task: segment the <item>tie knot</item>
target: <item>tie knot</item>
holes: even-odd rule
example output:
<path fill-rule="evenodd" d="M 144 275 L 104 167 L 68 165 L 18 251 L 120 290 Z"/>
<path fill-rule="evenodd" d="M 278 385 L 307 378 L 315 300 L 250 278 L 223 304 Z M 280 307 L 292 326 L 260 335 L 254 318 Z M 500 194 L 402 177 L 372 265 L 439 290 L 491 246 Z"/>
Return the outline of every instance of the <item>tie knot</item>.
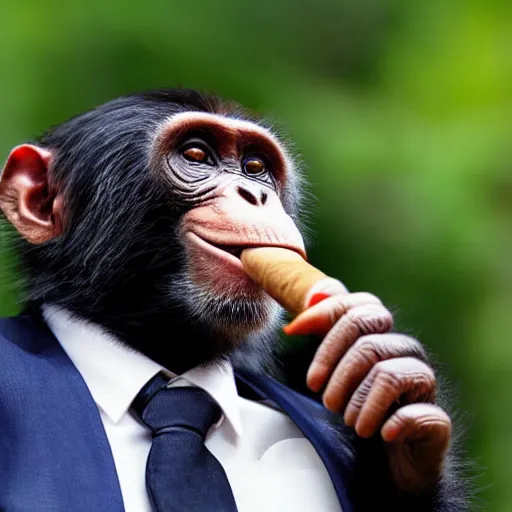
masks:
<path fill-rule="evenodd" d="M 197 432 L 205 437 L 209 429 L 220 419 L 221 409 L 212 397 L 203 389 L 195 387 L 178 387 L 166 388 L 169 381 L 163 374 L 159 373 L 140 391 L 133 403 L 133 407 L 139 415 L 142 421 L 152 430 L 155 435 L 172 428 L 179 427 L 186 428 Z"/>

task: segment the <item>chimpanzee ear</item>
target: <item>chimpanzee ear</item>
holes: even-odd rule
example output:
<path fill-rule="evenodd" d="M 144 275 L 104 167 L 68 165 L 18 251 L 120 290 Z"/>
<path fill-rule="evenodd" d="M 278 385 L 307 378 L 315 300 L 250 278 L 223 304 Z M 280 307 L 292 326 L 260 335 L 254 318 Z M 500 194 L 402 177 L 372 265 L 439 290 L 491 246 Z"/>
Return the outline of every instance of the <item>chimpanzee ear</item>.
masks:
<path fill-rule="evenodd" d="M 59 235 L 62 230 L 60 197 L 50 187 L 48 183 L 48 169 L 52 155 L 51 151 L 33 145 L 26 144 L 15 147 L 10 153 L 0 178 L 0 207 L 7 218 L 24 238 L 30 242 L 36 244 L 44 243 Z"/>

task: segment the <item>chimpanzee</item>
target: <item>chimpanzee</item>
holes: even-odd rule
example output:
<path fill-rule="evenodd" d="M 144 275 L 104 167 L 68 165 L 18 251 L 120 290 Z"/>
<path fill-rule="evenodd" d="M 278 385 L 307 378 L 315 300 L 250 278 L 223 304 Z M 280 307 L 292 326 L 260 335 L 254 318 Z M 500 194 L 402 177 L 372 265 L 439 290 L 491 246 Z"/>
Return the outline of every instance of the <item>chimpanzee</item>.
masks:
<path fill-rule="evenodd" d="M 270 375 L 278 330 L 284 323 L 283 309 L 246 275 L 239 259 L 243 249 L 258 246 L 286 247 L 304 256 L 302 201 L 303 178 L 293 153 L 273 129 L 238 105 L 209 94 L 186 89 L 159 89 L 117 98 L 50 129 L 37 140 L 18 146 L 11 151 L 0 179 L 0 207 L 21 236 L 16 242 L 24 285 L 24 311 L 18 316 L 0 320 L 0 509 L 8 511 L 225 511 L 271 510 L 366 511 L 467 511 L 469 493 L 465 478 L 457 474 L 450 417 L 437 403 L 436 378 L 420 342 L 393 331 L 392 314 L 370 293 L 348 293 L 343 287 L 308 310 L 293 332 L 309 333 L 311 321 L 329 322 L 330 329 L 317 350 L 305 379 L 318 400 L 303 396 Z"/>

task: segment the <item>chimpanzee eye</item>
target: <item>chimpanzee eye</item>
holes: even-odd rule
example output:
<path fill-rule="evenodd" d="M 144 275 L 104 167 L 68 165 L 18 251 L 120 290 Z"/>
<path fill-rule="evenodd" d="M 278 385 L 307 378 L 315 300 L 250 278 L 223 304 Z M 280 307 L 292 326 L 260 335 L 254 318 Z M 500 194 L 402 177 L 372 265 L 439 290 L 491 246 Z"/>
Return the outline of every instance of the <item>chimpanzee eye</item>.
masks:
<path fill-rule="evenodd" d="M 186 149 L 182 152 L 183 157 L 190 162 L 205 163 L 208 161 L 208 155 L 202 148 L 193 146 Z"/>
<path fill-rule="evenodd" d="M 266 167 L 265 163 L 262 158 L 252 156 L 244 159 L 243 164 L 243 171 L 249 175 L 258 175 L 262 174 L 266 171 Z"/>

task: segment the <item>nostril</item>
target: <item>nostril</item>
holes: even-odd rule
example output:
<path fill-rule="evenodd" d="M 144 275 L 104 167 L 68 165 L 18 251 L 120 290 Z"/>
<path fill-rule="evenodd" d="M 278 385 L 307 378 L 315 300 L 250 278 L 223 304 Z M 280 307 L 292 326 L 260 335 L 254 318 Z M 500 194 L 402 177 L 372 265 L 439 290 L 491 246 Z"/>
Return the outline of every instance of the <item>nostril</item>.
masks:
<path fill-rule="evenodd" d="M 248 202 L 253 205 L 257 205 L 258 203 L 257 199 L 251 192 L 246 189 L 242 187 L 238 186 L 237 191 L 241 197 L 245 199 Z"/>
<path fill-rule="evenodd" d="M 267 200 L 268 196 L 266 192 L 262 192 L 261 195 L 261 204 L 264 205 L 265 205 L 265 204 Z"/>

